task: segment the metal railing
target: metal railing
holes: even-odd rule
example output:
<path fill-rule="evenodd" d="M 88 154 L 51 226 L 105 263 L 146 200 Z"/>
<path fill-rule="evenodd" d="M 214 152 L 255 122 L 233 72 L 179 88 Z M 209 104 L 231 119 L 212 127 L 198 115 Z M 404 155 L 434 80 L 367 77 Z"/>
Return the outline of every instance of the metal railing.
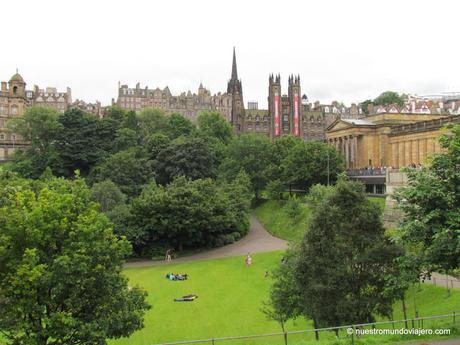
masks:
<path fill-rule="evenodd" d="M 371 168 L 367 169 L 348 169 L 347 171 L 347 175 L 350 176 L 385 176 L 386 174 L 386 168 Z"/>
<path fill-rule="evenodd" d="M 154 344 L 155 345 L 170 345 L 193 344 L 199 344 L 201 343 L 214 345 L 219 342 L 228 342 L 234 340 L 254 340 L 262 338 L 279 337 L 281 338 L 280 344 L 289 344 L 290 336 L 295 335 L 314 333 L 318 334 L 322 332 L 329 332 L 333 331 L 338 333 L 342 330 L 346 330 L 346 333 L 350 340 L 350 344 L 355 345 L 355 333 L 357 329 L 362 329 L 369 327 L 377 329 L 379 326 L 390 325 L 394 330 L 397 324 L 401 324 L 403 328 L 409 329 L 424 328 L 424 321 L 440 319 L 452 319 L 447 325 L 442 325 L 445 327 L 450 326 L 454 326 L 458 320 L 460 315 L 460 311 L 454 311 L 450 314 L 434 315 L 430 316 L 409 318 L 404 320 L 382 321 L 370 323 L 353 324 L 341 326 L 302 330 L 272 333 L 250 335 L 244 336 L 236 336 L 209 338 L 205 339 L 182 341 L 166 342 Z M 315 344 L 316 340 L 312 339 L 308 343 Z M 294 345 L 298 343 L 291 340 L 290 344 Z"/>

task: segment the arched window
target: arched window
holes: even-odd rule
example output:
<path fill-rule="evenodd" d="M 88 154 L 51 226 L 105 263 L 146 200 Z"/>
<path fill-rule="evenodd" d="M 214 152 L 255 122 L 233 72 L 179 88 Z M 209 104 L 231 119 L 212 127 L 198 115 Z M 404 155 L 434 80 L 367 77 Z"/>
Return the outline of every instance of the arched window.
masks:
<path fill-rule="evenodd" d="M 13 88 L 13 94 L 16 95 L 17 93 L 18 88 L 19 87 L 15 86 Z"/>

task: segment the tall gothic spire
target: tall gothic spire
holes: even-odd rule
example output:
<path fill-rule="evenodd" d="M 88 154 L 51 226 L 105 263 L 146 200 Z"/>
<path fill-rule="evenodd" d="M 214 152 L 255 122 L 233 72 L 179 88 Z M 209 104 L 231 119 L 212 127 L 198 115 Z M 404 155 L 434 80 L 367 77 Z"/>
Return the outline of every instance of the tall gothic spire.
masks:
<path fill-rule="evenodd" d="M 232 71 L 231 80 L 236 80 L 238 79 L 237 70 L 236 58 L 235 47 L 233 47 L 233 54 Z"/>

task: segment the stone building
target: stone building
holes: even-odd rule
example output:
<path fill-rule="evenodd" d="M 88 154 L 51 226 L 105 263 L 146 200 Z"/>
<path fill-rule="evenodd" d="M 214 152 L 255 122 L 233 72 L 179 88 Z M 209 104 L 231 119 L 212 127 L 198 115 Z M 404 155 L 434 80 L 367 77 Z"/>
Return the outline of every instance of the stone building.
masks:
<path fill-rule="evenodd" d="M 99 101 L 97 101 L 94 103 L 88 103 L 82 100 L 77 99 L 76 101 L 71 104 L 72 109 L 73 107 L 78 108 L 84 111 L 97 117 L 101 118 L 105 117 L 106 111 L 106 107 L 103 107 Z"/>
<path fill-rule="evenodd" d="M 31 97 L 31 93 L 26 91 L 26 84 L 23 78 L 17 73 L 15 73 L 8 82 L 1 82 L 0 97 L 0 161 L 4 161 L 8 159 L 16 148 L 24 146 L 22 139 L 18 134 L 14 133 L 7 129 L 7 122 L 12 118 L 22 115 L 29 106 L 29 100 L 28 96 Z"/>
<path fill-rule="evenodd" d="M 141 88 L 139 82 L 135 88 L 129 88 L 128 85 L 119 85 L 118 97 L 116 103 L 120 107 L 124 109 L 139 112 L 146 108 L 155 108 L 163 110 L 168 113 L 176 112 L 194 120 L 201 111 L 218 111 L 230 121 L 231 117 L 231 95 L 225 93 L 223 94 L 220 93 L 212 95 L 201 83 L 196 94 L 189 91 L 187 93 L 183 92 L 177 96 L 172 95 L 168 87 L 162 89 L 158 88 L 154 89 L 145 88 Z"/>
<path fill-rule="evenodd" d="M 308 99 L 306 95 L 301 93 L 300 76 L 289 76 L 288 81 L 288 95 L 283 95 L 281 89 L 281 80 L 280 75 L 273 76 L 273 74 L 269 76 L 268 108 L 268 120 L 270 121 L 269 132 L 270 137 L 273 138 L 285 135 L 292 135 L 300 137 L 307 141 L 312 140 L 325 140 L 325 131 L 327 124 L 333 122 L 332 118 L 336 118 L 339 115 L 326 113 L 322 107 L 317 103 L 314 105 L 308 103 Z"/>
<path fill-rule="evenodd" d="M 31 105 L 44 107 L 51 108 L 55 110 L 60 113 L 63 113 L 72 106 L 72 102 L 71 90 L 68 86 L 65 92 L 58 92 L 56 87 L 46 87 L 45 89 L 41 89 L 35 84 L 34 89 L 32 94 Z"/>
<path fill-rule="evenodd" d="M 440 127 L 446 120 L 451 118 L 438 114 L 387 113 L 380 113 L 368 116 L 364 119 L 338 119 L 327 128 L 326 141 L 342 152 L 345 158 L 347 169 L 358 169 L 374 167 L 385 167 L 402 168 L 414 164 L 424 164 L 427 156 L 441 151 L 436 139 L 440 136 Z"/>

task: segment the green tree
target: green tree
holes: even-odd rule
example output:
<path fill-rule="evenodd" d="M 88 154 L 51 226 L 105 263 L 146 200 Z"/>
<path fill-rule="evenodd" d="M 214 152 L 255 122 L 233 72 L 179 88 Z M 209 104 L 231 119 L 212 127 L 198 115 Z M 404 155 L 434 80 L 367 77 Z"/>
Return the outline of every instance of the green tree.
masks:
<path fill-rule="evenodd" d="M 276 321 L 280 326 L 283 333 L 286 332 L 285 325 L 288 320 L 294 319 L 302 314 L 302 310 L 299 308 L 301 304 L 301 293 L 295 283 L 295 250 L 288 250 L 282 260 L 282 264 L 273 272 L 273 283 L 270 289 L 269 296 L 269 301 L 264 303 L 262 311 L 267 317 L 268 319 Z M 285 344 L 287 345 L 287 339 L 285 336 Z"/>
<path fill-rule="evenodd" d="M 182 176 L 166 186 L 159 186 L 153 183 L 147 186 L 139 197 L 133 200 L 132 207 L 132 216 L 129 232 L 137 237 L 136 249 L 140 254 L 143 249 L 152 246 L 172 246 L 180 250 L 184 248 L 209 247 L 218 246 L 235 241 L 240 238 L 244 230 L 240 225 L 248 222 L 240 217 L 249 213 L 249 202 L 241 199 L 244 193 L 234 194 L 244 191 L 243 183 L 230 187 L 221 187 L 214 181 L 210 179 L 200 179 L 191 181 Z"/>
<path fill-rule="evenodd" d="M 87 344 L 107 344 L 107 340 L 127 336 L 143 327 L 143 315 L 149 307 L 145 300 L 147 294 L 137 287 L 128 288 L 128 279 L 121 274 L 122 265 L 130 250 L 130 244 L 124 239 L 115 237 L 107 217 L 97 211 L 97 204 L 90 202 L 90 192 L 81 178 L 71 181 L 54 178 L 33 182 L 11 179 L 7 180 L 7 191 L 2 181 L 0 216 L 0 331 L 6 344 L 68 345 Z M 29 188 L 34 183 L 37 188 Z"/>
<path fill-rule="evenodd" d="M 440 143 L 445 152 L 434 156 L 430 166 L 421 170 L 407 169 L 408 181 L 408 186 L 397 190 L 396 197 L 403 212 L 403 217 L 400 229 L 400 237 L 404 245 L 417 248 L 416 253 L 422 265 L 423 270 L 429 273 L 437 270 L 447 273 L 460 267 L 460 158 L 460 125 L 449 127 L 449 132 L 442 136 Z"/>
<path fill-rule="evenodd" d="M 139 129 L 140 137 L 143 141 L 147 139 L 150 135 L 154 133 L 161 132 L 167 134 L 169 129 L 168 120 L 165 113 L 159 109 L 147 108 L 143 110 L 136 116 L 138 129 Z"/>
<path fill-rule="evenodd" d="M 100 205 L 100 209 L 102 212 L 106 212 L 110 211 L 115 208 L 115 207 L 125 203 L 126 197 L 120 190 L 115 183 L 109 180 L 105 180 L 94 184 L 91 189 L 91 195 L 92 199 Z"/>
<path fill-rule="evenodd" d="M 115 105 L 111 106 L 106 108 L 106 117 L 118 121 L 116 122 L 121 123 L 125 117 L 126 115 L 126 111 L 120 107 Z"/>
<path fill-rule="evenodd" d="M 405 100 L 405 96 L 404 95 L 400 95 L 396 92 L 392 91 L 385 91 L 376 98 L 374 99 L 373 103 L 376 105 L 387 105 L 396 104 L 401 107 L 402 106 L 403 106 Z"/>
<path fill-rule="evenodd" d="M 313 185 L 318 183 L 327 184 L 328 178 L 328 174 L 330 183 L 334 183 L 336 181 L 338 174 L 343 172 L 345 167 L 342 155 L 334 148 L 324 143 L 318 142 L 302 142 L 297 143 L 292 149 L 290 149 L 282 164 L 284 169 L 283 174 L 285 182 L 291 187 L 306 190 Z"/>
<path fill-rule="evenodd" d="M 376 314 L 390 316 L 391 307 L 395 297 L 384 293 L 388 281 L 382 272 L 387 272 L 398 254 L 398 248 L 386 238 L 380 217 L 380 209 L 367 199 L 362 184 L 340 180 L 334 188 L 334 192 L 319 204 L 313 213 L 299 251 L 295 271 L 296 282 L 301 292 L 302 301 L 301 306 L 303 315 L 314 320 L 315 327 L 325 327 L 356 323 L 373 322 Z"/>
<path fill-rule="evenodd" d="M 136 131 L 129 128 L 121 128 L 116 132 L 116 136 L 113 143 L 113 152 L 117 152 L 129 149 L 132 147 L 137 146 L 138 142 L 138 136 Z"/>
<path fill-rule="evenodd" d="M 168 134 L 171 139 L 175 139 L 181 136 L 189 136 L 194 133 L 195 129 L 195 125 L 189 119 L 178 113 L 173 113 L 167 116 L 168 131 L 167 129 Z"/>
<path fill-rule="evenodd" d="M 227 120 L 218 112 L 209 112 L 205 111 L 200 113 L 197 120 L 198 122 L 198 130 L 201 135 L 205 137 L 210 137 L 218 139 L 221 143 L 226 144 L 230 142 L 233 137 L 233 131 L 231 126 Z"/>
<path fill-rule="evenodd" d="M 256 198 L 260 198 L 260 193 L 269 181 L 270 170 L 271 146 L 270 139 L 263 135 L 249 134 L 244 134 L 234 139 L 227 147 L 226 157 L 219 168 L 221 177 L 229 181 L 235 178 L 242 169 L 249 177 L 251 181 L 252 189 L 254 191 Z"/>
<path fill-rule="evenodd" d="M 157 158 L 158 155 L 162 150 L 167 149 L 171 142 L 171 140 L 166 134 L 160 133 L 154 133 L 149 136 L 146 140 L 144 147 L 146 154 L 149 158 L 153 160 Z"/>
<path fill-rule="evenodd" d="M 13 169 L 25 177 L 38 178 L 48 166 L 56 170 L 60 170 L 61 162 L 58 152 L 54 146 L 54 144 L 62 128 L 59 118 L 59 114 L 51 108 L 33 107 L 27 110 L 23 116 L 14 118 L 8 121 L 8 126 L 11 131 L 20 135 L 26 141 L 30 143 L 29 147 L 22 150 L 18 150 L 13 159 L 14 162 Z"/>
<path fill-rule="evenodd" d="M 166 184 L 170 182 L 175 178 L 179 176 L 184 176 L 190 179 L 200 179 L 210 177 L 214 177 L 216 172 L 215 161 L 215 157 L 205 141 L 200 138 L 194 138 L 180 137 L 171 142 L 166 148 L 159 152 L 156 158 L 155 164 L 156 178 L 158 183 L 162 184 Z"/>
<path fill-rule="evenodd" d="M 64 168 L 58 173 L 68 177 L 73 175 L 75 170 L 79 169 L 83 175 L 87 175 L 91 168 L 98 162 L 105 157 L 110 154 L 115 137 L 117 128 L 117 124 L 115 120 L 110 119 L 104 120 L 100 120 L 92 115 L 85 113 L 79 109 L 72 108 L 58 118 L 63 128 L 59 133 L 58 137 L 54 146 L 59 153 Z"/>
<path fill-rule="evenodd" d="M 139 195 L 143 187 L 151 181 L 154 175 L 152 166 L 152 162 L 143 157 L 142 150 L 138 147 L 134 147 L 127 150 L 116 153 L 108 157 L 96 167 L 92 173 L 92 180 L 97 181 L 110 180 L 116 184 L 125 195 L 132 197 Z"/>

